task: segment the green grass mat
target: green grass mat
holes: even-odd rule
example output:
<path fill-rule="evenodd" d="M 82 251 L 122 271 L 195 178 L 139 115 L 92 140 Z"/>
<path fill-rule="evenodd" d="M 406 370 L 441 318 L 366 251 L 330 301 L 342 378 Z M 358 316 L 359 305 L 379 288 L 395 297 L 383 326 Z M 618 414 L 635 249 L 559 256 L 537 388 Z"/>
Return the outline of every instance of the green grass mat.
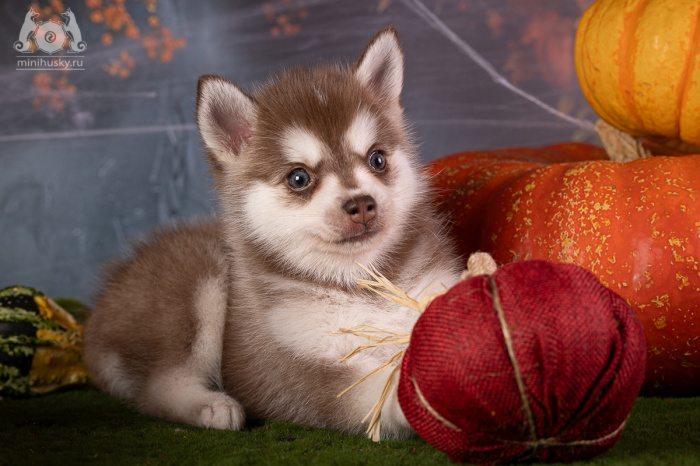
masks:
<path fill-rule="evenodd" d="M 337 432 L 276 422 L 254 424 L 242 432 L 216 431 L 169 423 L 141 415 L 119 401 L 95 391 L 69 391 L 30 399 L 7 399 L 0 401 L 0 465 L 42 465 L 117 464 L 121 465 L 190 464 L 256 464 L 405 465 L 451 465 L 447 457 L 417 438 L 407 441 L 388 441 L 377 444 L 361 437 L 344 435 Z M 679 399 L 638 399 L 621 439 L 612 450 L 588 462 L 574 463 L 580 465 L 700 465 L 700 398 Z"/>

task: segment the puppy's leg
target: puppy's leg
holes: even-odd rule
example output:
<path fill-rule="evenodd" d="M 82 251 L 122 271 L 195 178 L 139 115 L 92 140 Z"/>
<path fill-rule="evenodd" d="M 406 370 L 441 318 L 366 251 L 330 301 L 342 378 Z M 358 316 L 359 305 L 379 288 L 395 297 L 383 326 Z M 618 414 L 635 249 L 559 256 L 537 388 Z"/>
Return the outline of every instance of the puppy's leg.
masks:
<path fill-rule="evenodd" d="M 136 400 L 141 410 L 148 414 L 178 422 L 186 423 L 208 428 L 236 430 L 240 430 L 245 424 L 245 413 L 243 407 L 235 400 L 221 391 L 207 387 L 208 380 L 200 374 L 192 364 L 182 366 L 176 367 L 154 375 L 147 381 L 146 385 Z"/>
<path fill-rule="evenodd" d="M 226 290 L 224 280 L 220 277 L 211 277 L 202 281 L 197 288 L 194 303 L 194 310 L 196 325 L 196 334 L 190 357 L 180 364 L 163 369 L 151 374 L 136 399 L 137 404 L 144 412 L 176 421 L 187 423 L 209 428 L 239 430 L 245 425 L 245 409 L 234 399 L 223 392 L 221 380 L 221 356 L 224 325 L 226 314 Z"/>

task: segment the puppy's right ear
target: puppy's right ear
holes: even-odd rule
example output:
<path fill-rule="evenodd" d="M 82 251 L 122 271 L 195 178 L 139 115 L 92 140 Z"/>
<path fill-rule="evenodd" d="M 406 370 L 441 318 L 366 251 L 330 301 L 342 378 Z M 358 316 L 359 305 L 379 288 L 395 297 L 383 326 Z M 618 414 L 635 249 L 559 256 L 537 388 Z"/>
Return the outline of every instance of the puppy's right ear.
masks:
<path fill-rule="evenodd" d="M 220 163 L 225 163 L 233 157 L 238 156 L 242 149 L 252 136 L 253 119 L 255 118 L 255 102 L 235 85 L 227 80 L 213 75 L 205 75 L 199 78 L 197 94 L 197 123 L 205 145 L 211 155 Z"/>

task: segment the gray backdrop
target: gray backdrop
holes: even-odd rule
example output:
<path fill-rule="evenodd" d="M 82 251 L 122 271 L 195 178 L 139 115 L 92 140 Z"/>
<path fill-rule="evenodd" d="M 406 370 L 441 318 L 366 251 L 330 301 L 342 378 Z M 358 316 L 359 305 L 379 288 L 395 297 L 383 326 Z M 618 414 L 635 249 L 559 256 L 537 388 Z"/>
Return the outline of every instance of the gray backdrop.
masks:
<path fill-rule="evenodd" d="M 377 0 L 355 1 L 305 0 L 242 1 L 126 0 L 122 7 L 110 0 L 34 1 L 41 13 L 36 21 L 67 21 L 59 13 L 71 7 L 87 48 L 81 55 L 84 70 L 17 70 L 19 59 L 42 54 L 41 50 L 24 55 L 14 50 L 30 1 L 2 1 L 0 11 L 0 288 L 14 284 L 36 287 L 53 296 L 71 296 L 90 302 L 98 288 L 99 264 L 124 251 L 129 238 L 145 234 L 153 226 L 183 217 L 214 214 L 215 206 L 194 120 L 194 97 L 197 78 L 204 73 L 220 74 L 248 89 L 283 65 L 355 60 L 375 31 L 391 23 L 398 28 L 406 57 L 404 103 L 419 138 L 425 162 L 456 151 L 511 146 L 536 146 L 569 140 L 596 140 L 589 127 L 595 117 L 580 93 L 573 69 L 572 55 L 576 21 L 591 0 Z"/>

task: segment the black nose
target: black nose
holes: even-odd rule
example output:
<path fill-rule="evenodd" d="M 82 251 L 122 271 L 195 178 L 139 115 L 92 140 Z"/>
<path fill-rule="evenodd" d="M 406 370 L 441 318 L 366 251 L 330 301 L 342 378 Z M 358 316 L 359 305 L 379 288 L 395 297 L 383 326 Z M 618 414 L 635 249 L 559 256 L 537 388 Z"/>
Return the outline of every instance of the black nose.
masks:
<path fill-rule="evenodd" d="M 343 206 L 343 208 L 350 217 L 353 222 L 366 224 L 376 216 L 376 202 L 370 195 L 353 198 L 347 201 Z"/>

